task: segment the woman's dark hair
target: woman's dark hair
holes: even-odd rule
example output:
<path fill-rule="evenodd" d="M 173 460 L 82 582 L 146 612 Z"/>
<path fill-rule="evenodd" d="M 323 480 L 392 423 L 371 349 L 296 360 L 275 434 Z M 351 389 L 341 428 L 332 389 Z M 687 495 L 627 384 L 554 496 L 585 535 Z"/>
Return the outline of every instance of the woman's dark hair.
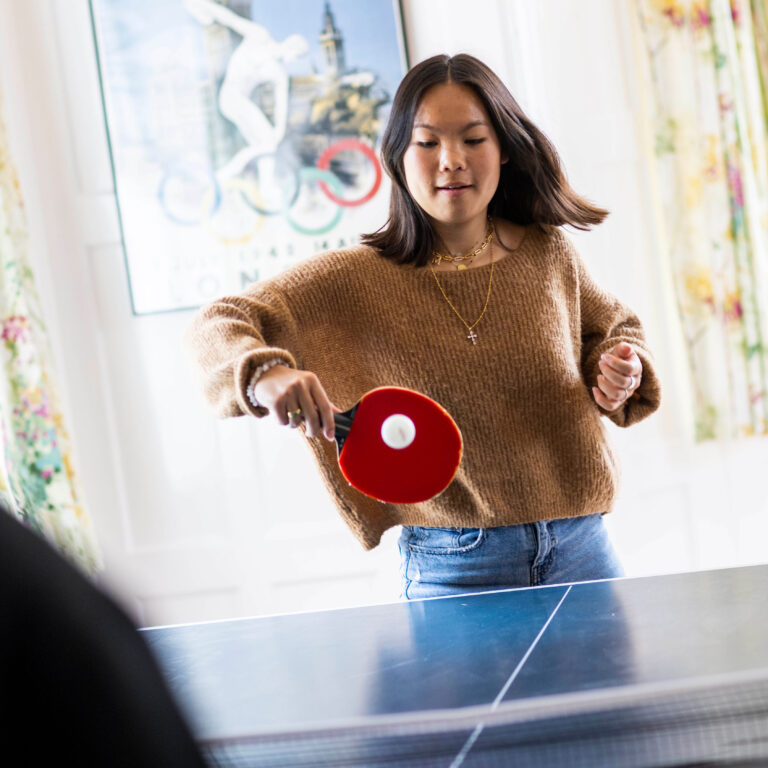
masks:
<path fill-rule="evenodd" d="M 361 236 L 362 242 L 376 248 L 382 256 L 404 263 L 426 266 L 435 246 L 435 234 L 427 215 L 413 199 L 407 188 L 403 167 L 403 157 L 411 141 L 414 116 L 425 92 L 434 85 L 451 82 L 470 87 L 484 105 L 500 143 L 501 154 L 509 160 L 502 165 L 498 187 L 489 205 L 489 214 L 523 225 L 534 223 L 555 226 L 568 225 L 584 230 L 602 222 L 609 213 L 575 193 L 565 178 L 557 152 L 549 140 L 527 117 L 498 76 L 482 62 L 466 53 L 454 56 L 438 55 L 417 64 L 406 74 L 395 95 L 390 115 L 382 140 L 381 154 L 383 166 L 392 180 L 389 216 L 387 221 L 378 231 Z"/>

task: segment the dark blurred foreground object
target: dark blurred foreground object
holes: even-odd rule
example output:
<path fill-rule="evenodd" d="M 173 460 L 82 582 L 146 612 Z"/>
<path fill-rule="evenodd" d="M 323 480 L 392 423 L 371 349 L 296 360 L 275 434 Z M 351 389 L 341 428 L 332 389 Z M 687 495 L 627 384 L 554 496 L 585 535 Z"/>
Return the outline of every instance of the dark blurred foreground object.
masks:
<path fill-rule="evenodd" d="M 13 518 L 0 502 L 0 719 L 4 751 L 24 756 L 19 764 L 28 766 L 74 764 L 78 766 L 193 767 L 205 764 L 146 644 L 126 614 L 38 536 Z"/>

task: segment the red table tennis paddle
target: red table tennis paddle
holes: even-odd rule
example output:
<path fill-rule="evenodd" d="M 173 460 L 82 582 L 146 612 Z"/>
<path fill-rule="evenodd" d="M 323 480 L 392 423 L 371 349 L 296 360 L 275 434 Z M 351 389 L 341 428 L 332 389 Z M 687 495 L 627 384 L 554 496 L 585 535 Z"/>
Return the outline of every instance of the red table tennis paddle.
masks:
<path fill-rule="evenodd" d="M 460 464 L 462 453 L 461 433 L 449 413 L 435 401 L 420 393 L 400 387 L 382 387 L 367 392 L 356 405 L 347 411 L 334 415 L 339 465 L 344 476 L 351 485 L 366 495 L 388 503 L 414 503 L 428 500 L 440 494 L 452 481 Z"/>

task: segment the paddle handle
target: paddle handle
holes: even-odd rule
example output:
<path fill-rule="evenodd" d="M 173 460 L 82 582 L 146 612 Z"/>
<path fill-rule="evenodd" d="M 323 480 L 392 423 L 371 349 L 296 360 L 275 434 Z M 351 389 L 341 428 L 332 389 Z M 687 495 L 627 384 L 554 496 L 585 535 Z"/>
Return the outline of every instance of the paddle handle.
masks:
<path fill-rule="evenodd" d="M 340 455 L 352 425 L 356 413 L 360 403 L 357 403 L 348 410 L 340 413 L 334 413 L 334 418 L 335 428 L 334 437 L 336 442 L 338 455 Z"/>

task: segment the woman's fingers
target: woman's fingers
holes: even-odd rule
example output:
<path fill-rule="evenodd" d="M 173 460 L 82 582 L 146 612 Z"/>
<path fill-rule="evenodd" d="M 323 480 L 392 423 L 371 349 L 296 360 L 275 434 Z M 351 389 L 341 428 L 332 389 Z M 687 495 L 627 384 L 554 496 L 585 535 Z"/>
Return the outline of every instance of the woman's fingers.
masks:
<path fill-rule="evenodd" d="M 334 439 L 335 429 L 335 423 L 333 417 L 334 408 L 319 380 L 314 374 L 309 373 L 303 378 L 299 396 L 300 405 L 302 409 L 307 436 L 311 438 L 323 435 L 330 440 Z"/>
<path fill-rule="evenodd" d="M 593 387 L 592 391 L 595 401 L 600 407 L 609 412 L 615 410 L 620 405 L 615 403 L 615 401 L 609 400 L 603 392 L 597 387 Z"/>
<path fill-rule="evenodd" d="M 628 398 L 625 397 L 623 389 L 619 397 L 613 397 L 608 395 L 598 387 L 593 387 L 592 390 L 594 399 L 599 406 L 608 412 L 612 412 L 618 409 L 624 405 Z"/>
<path fill-rule="evenodd" d="M 628 378 L 632 376 L 636 377 L 640 375 L 642 367 L 639 357 L 635 354 L 629 359 L 621 359 L 609 353 L 602 355 L 598 363 L 600 369 L 604 374 L 621 378 Z"/>
<path fill-rule="evenodd" d="M 593 387 L 593 395 L 598 405 L 608 411 L 613 411 L 622 406 L 639 386 L 642 372 L 642 364 L 639 358 L 630 345 L 623 343 L 613 348 L 610 352 L 601 355 L 598 365 L 600 372 L 597 377 L 597 387 Z"/>
<path fill-rule="evenodd" d="M 600 360 L 599 367 L 603 378 L 610 384 L 620 389 L 625 389 L 630 387 L 633 383 L 634 379 L 631 373 L 623 373 L 612 367 L 608 361 Z"/>
<path fill-rule="evenodd" d="M 324 434 L 329 440 L 333 440 L 335 429 L 333 415 L 334 411 L 338 411 L 329 399 L 317 376 L 310 371 L 299 371 L 283 366 L 276 366 L 261 377 L 255 397 L 273 413 L 281 425 L 296 428 L 304 422 L 307 436 L 311 438 Z"/>
<path fill-rule="evenodd" d="M 300 408 L 297 398 L 292 391 L 287 391 L 277 397 L 273 402 L 269 403 L 270 410 L 275 416 L 280 424 L 284 426 L 297 426 L 291 422 L 296 421 L 296 415 Z M 264 406 L 268 405 L 265 401 Z"/>
<path fill-rule="evenodd" d="M 642 362 L 629 344 L 620 344 L 610 352 L 602 355 L 598 363 L 601 373 L 598 377 L 598 386 L 612 401 L 623 396 L 625 400 L 639 387 L 642 370 Z M 621 354 L 614 354 L 617 350 Z"/>
<path fill-rule="evenodd" d="M 300 392 L 300 406 L 302 410 L 302 416 L 306 429 L 306 433 L 308 437 L 313 438 L 322 432 L 322 428 L 317 407 L 308 382 L 305 382 Z"/>
<path fill-rule="evenodd" d="M 335 430 L 334 411 L 339 411 L 332 404 L 318 378 L 312 382 L 312 393 L 318 409 L 320 424 L 320 428 L 327 440 L 334 440 Z"/>
<path fill-rule="evenodd" d="M 597 390 L 601 395 L 603 399 L 608 405 L 608 410 L 614 410 L 620 405 L 624 403 L 628 397 L 627 390 L 624 388 L 618 387 L 612 384 L 602 375 L 598 375 L 597 382 Z"/>
<path fill-rule="evenodd" d="M 294 429 L 300 426 L 304 418 L 305 408 L 302 406 L 298 397 L 293 397 L 294 403 L 287 403 L 285 407 L 285 415 L 284 420 L 280 420 L 282 424 L 286 425 Z"/>

